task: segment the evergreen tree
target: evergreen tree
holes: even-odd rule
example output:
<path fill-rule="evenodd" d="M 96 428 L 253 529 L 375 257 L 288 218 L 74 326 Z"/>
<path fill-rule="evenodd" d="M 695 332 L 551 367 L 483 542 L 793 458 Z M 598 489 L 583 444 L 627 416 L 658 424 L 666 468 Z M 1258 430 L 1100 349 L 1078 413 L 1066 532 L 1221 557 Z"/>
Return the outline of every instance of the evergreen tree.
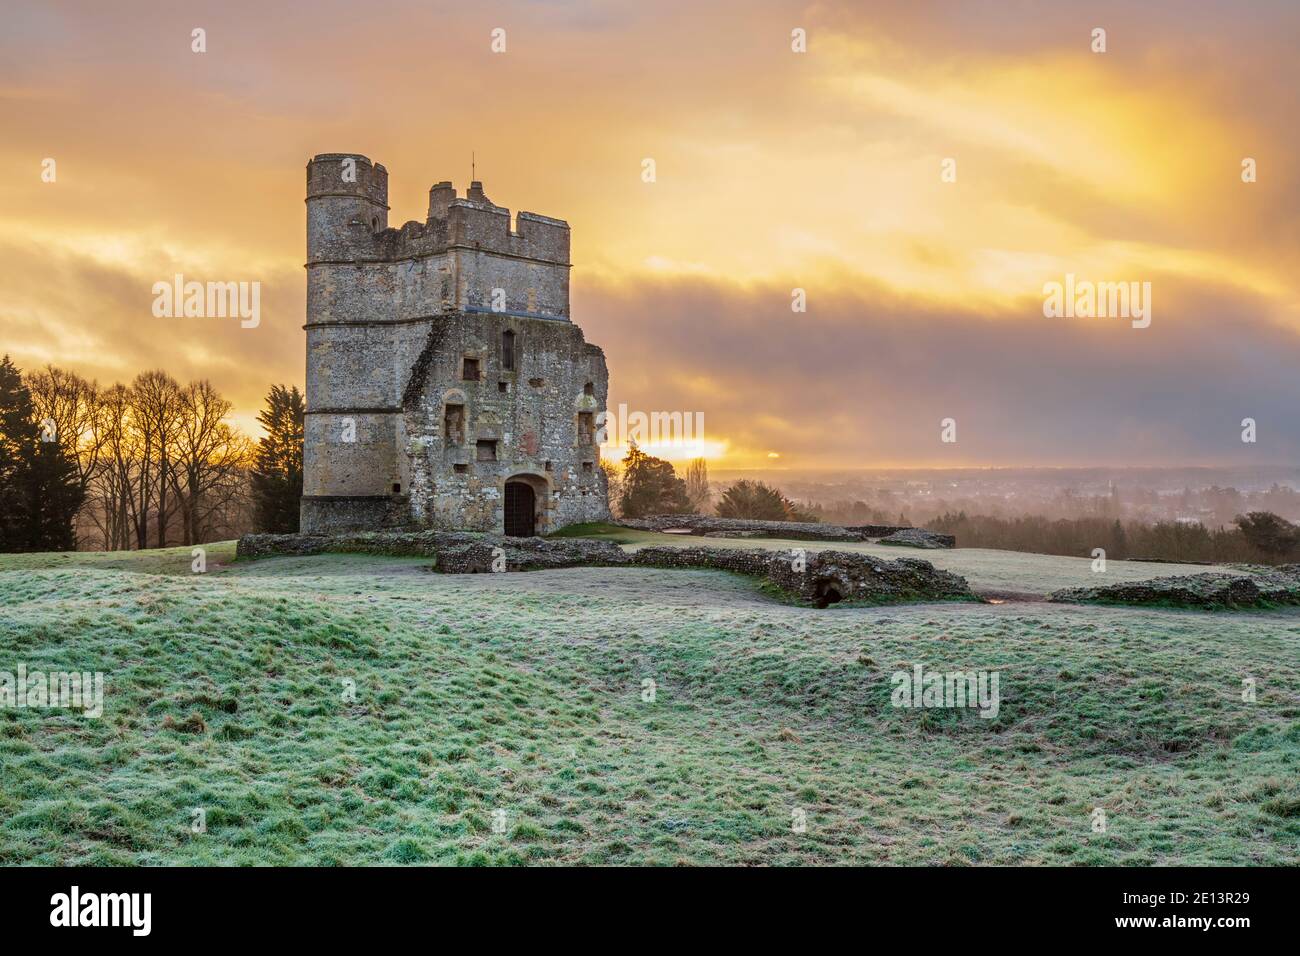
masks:
<path fill-rule="evenodd" d="M 686 483 L 678 477 L 670 462 L 643 453 L 634 443 L 630 443 L 628 452 L 623 462 L 623 476 L 620 509 L 621 516 L 630 518 L 661 514 L 676 514 L 691 513 L 692 506 L 687 494 Z"/>
<path fill-rule="evenodd" d="M 70 459 L 55 435 L 43 429 L 36 421 L 32 398 L 17 369 L 6 355 L 0 363 L 0 551 L 62 551 L 75 549 L 75 518 L 85 498 L 75 462 Z"/>
<path fill-rule="evenodd" d="M 1123 525 L 1118 518 L 1113 523 L 1111 531 L 1110 549 L 1109 556 L 1115 559 L 1123 559 L 1128 557 L 1127 538 Z"/>
<path fill-rule="evenodd" d="M 1288 557 L 1300 546 L 1300 528 L 1271 512 L 1257 511 L 1235 517 L 1238 528 L 1249 544 L 1271 559 L 1279 561 Z"/>
<path fill-rule="evenodd" d="M 29 551 L 71 551 L 76 549 L 75 519 L 85 499 L 85 494 L 76 464 L 65 452 L 60 443 L 54 440 L 37 441 L 29 472 L 29 506 L 28 533 Z"/>
<path fill-rule="evenodd" d="M 818 516 L 810 510 L 802 509 L 778 490 L 758 481 L 739 480 L 723 493 L 717 507 L 717 514 L 722 517 L 759 520 L 817 522 Z"/>
<path fill-rule="evenodd" d="M 726 518 L 780 521 L 787 519 L 787 502 L 779 491 L 761 482 L 740 480 L 723 492 L 717 506 L 718 515 Z"/>
<path fill-rule="evenodd" d="M 20 375 L 6 355 L 0 365 L 0 552 L 10 552 L 19 550 L 28 518 L 23 481 L 23 462 L 26 449 L 35 436 L 36 430 L 29 414 L 24 414 L 21 396 L 24 392 Z"/>
<path fill-rule="evenodd" d="M 256 527 L 263 532 L 292 533 L 299 530 L 300 502 L 303 490 L 303 444 L 305 405 L 303 396 L 295 386 L 273 385 L 266 399 L 266 406 L 257 417 L 267 433 L 259 440 L 252 479 Z"/>

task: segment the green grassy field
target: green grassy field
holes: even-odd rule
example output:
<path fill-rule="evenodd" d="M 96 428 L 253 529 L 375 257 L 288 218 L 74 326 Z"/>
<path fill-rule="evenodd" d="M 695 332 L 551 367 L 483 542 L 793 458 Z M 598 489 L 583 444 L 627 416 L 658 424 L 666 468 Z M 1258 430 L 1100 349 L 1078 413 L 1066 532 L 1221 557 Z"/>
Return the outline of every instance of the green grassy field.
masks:
<path fill-rule="evenodd" d="M 0 864 L 719 863 L 770 864 L 1296 864 L 1300 844 L 1300 609 L 1235 614 L 1054 605 L 1031 601 L 808 610 L 767 599 L 753 581 L 717 572 L 620 567 L 463 576 L 429 574 L 428 560 L 337 555 L 235 562 L 228 543 L 208 546 L 208 573 L 191 574 L 189 549 L 131 554 L 0 556 L 0 669 L 99 670 L 107 676 L 103 719 L 58 710 L 0 709 Z M 1029 596 L 1084 582 L 1088 560 L 984 551 L 925 552 L 855 544 L 886 557 L 917 556 L 968 576 L 978 591 Z M 986 721 L 971 711 L 891 708 L 889 675 L 917 663 L 936 669 L 998 669 L 1000 716 Z M 1110 562 L 1108 577 L 1129 580 L 1204 568 Z M 692 538 L 638 534 L 627 547 Z M 1244 677 L 1258 681 L 1257 702 L 1241 701 Z M 1106 833 L 1092 831 L 1094 809 L 1106 811 Z M 206 833 L 192 833 L 195 808 L 205 811 Z M 710 545 L 756 546 L 760 542 L 702 539 Z M 806 814 L 806 833 L 791 828 L 796 809 Z M 809 542 L 762 542 L 767 547 L 810 547 Z M 643 700 L 643 681 L 655 681 L 654 701 Z"/>

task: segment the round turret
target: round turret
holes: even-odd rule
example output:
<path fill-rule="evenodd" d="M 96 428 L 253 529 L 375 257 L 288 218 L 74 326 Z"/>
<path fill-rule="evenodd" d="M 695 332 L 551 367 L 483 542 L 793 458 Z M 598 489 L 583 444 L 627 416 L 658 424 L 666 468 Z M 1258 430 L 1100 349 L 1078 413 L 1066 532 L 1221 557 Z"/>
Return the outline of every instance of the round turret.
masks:
<path fill-rule="evenodd" d="M 360 154 L 328 153 L 315 156 L 307 165 L 308 261 L 342 260 L 365 254 L 373 244 L 374 235 L 388 227 L 388 175 L 385 167 Z"/>

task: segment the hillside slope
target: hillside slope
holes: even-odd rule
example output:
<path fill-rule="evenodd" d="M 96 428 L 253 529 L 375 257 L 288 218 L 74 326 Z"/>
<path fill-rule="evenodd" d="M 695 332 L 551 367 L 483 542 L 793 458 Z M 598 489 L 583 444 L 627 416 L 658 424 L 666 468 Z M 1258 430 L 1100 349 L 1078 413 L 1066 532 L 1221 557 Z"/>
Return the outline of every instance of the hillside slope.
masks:
<path fill-rule="evenodd" d="M 103 670 L 108 686 L 103 719 L 57 710 L 0 709 L 0 863 L 785 863 L 1294 864 L 1300 856 L 1300 611 L 1227 614 L 1019 603 L 813 610 L 772 602 L 749 581 L 720 572 L 609 568 L 462 576 L 428 574 L 424 560 L 335 555 L 232 563 L 229 545 L 209 546 L 207 574 L 190 574 L 188 549 L 125 556 L 0 556 L 0 668 Z M 891 708 L 891 673 L 914 665 L 1000 671 L 1001 711 L 990 721 L 970 711 Z M 1076 583 L 1086 560 L 956 551 L 921 554 L 987 588 L 1040 591 Z M 1241 701 L 1244 677 L 1258 681 L 1257 703 Z M 1106 811 L 1106 833 L 1092 831 L 1095 808 Z M 196 808 L 204 810 L 206 833 L 191 832 Z M 1167 566 L 1137 565 L 1145 576 L 1168 573 Z"/>

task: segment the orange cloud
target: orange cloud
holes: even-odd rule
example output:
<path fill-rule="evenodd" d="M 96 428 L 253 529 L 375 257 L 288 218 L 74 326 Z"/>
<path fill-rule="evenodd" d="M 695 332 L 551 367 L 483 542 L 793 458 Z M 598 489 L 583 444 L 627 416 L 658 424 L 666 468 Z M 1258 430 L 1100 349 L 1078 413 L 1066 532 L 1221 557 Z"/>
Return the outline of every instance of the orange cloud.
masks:
<path fill-rule="evenodd" d="M 1278 4 L 1245 19 L 1215 4 L 1045 3 L 1030 17 L 959 3 L 788 6 L 777 2 L 639 5 L 506 3 L 455 10 L 400 0 L 359 18 L 354 3 L 324 0 L 309 15 L 241 0 L 201 10 L 209 52 L 190 52 L 196 10 L 51 6 L 14 12 L 0 46 L 0 164 L 0 339 L 22 367 L 55 362 L 111 381 L 160 365 L 182 378 L 209 377 L 233 399 L 246 426 L 271 382 L 303 380 L 303 164 L 320 150 L 361 150 L 390 168 L 394 222 L 423 217 L 431 182 L 468 180 L 470 150 L 495 201 L 568 219 L 573 227 L 575 317 L 609 355 L 615 396 L 645 408 L 701 408 L 709 421 L 710 453 L 732 463 L 933 464 L 1049 460 L 1068 454 L 1036 393 L 1038 369 L 994 360 L 1033 345 L 1033 363 L 1063 363 L 1067 382 L 1134 395 L 1120 375 L 1171 376 L 1179 360 L 1198 367 L 1210 342 L 1235 355 L 1289 355 L 1300 326 L 1300 233 L 1295 232 L 1296 70 L 1288 43 L 1300 14 Z M 1104 280 L 1158 280 L 1157 351 L 1099 328 L 1043 329 L 1041 286 L 1068 273 Z M 193 278 L 263 283 L 263 321 L 257 329 L 152 318 L 149 287 L 179 271 Z M 1090 431 L 1115 435 L 1117 456 L 1217 456 L 1189 427 L 1130 427 L 1100 416 L 1125 414 L 1101 402 Z M 1030 415 L 1019 440 L 930 449 L 929 417 L 952 406 L 1014 416 Z M 1219 391 L 1176 389 L 1186 402 L 1250 403 L 1250 380 L 1263 406 L 1279 400 L 1286 386 L 1257 370 Z M 1232 312 L 1234 339 L 1220 341 L 1205 308 L 1211 300 Z M 1086 36 L 1095 17 L 1109 27 L 1110 51 L 1092 55 Z M 1240 182 L 1242 157 L 1258 159 L 1259 182 Z M 808 53 L 790 52 L 792 27 L 808 30 Z M 507 30 L 507 53 L 490 52 L 489 30 Z M 42 159 L 57 160 L 57 182 L 41 181 Z M 972 353 L 990 362 L 1000 378 L 981 377 Z M 807 312 L 791 311 L 792 289 L 804 289 Z M 655 159 L 656 182 L 641 180 L 643 159 Z M 943 160 L 955 159 L 956 182 L 941 179 Z"/>

